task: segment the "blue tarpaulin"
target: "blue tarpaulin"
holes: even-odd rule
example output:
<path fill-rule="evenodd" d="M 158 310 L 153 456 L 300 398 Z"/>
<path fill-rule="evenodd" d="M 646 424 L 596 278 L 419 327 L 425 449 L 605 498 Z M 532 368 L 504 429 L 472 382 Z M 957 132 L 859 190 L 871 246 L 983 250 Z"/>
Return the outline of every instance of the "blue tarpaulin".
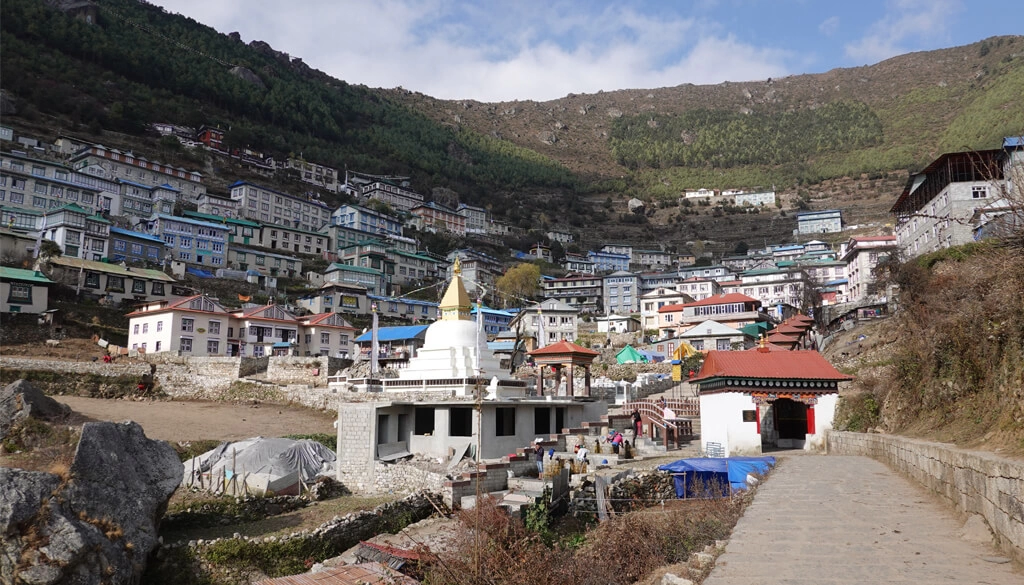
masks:
<path fill-rule="evenodd" d="M 214 278 L 215 276 L 214 274 L 204 270 L 196 268 L 190 267 L 186 267 L 186 272 L 195 276 L 202 278 Z"/>
<path fill-rule="evenodd" d="M 688 491 L 693 491 L 693 487 L 702 485 L 706 486 L 720 483 L 723 487 L 723 495 L 728 495 L 725 485 L 729 485 L 732 491 L 747 489 L 746 479 L 748 474 L 763 474 L 776 464 L 773 456 L 759 457 L 697 458 L 683 459 L 662 466 L 657 469 L 671 473 L 675 476 L 675 488 L 677 497 L 684 498 L 688 496 Z"/>

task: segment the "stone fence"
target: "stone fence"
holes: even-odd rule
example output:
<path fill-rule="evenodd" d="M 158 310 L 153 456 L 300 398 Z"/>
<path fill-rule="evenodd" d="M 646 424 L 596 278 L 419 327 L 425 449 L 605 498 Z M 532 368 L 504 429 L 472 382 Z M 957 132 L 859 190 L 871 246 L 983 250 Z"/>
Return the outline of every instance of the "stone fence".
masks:
<path fill-rule="evenodd" d="M 952 445 L 922 441 L 890 435 L 831 431 L 827 435 L 827 449 L 829 454 L 870 456 L 887 464 L 950 501 L 960 513 L 981 515 L 993 531 L 1001 549 L 1008 553 L 1018 562 L 1024 562 L 1024 462 L 1000 457 L 993 454 L 959 449 Z"/>
<path fill-rule="evenodd" d="M 133 361 L 118 360 L 113 363 L 93 362 L 73 362 L 58 360 L 37 359 L 7 356 L 0 358 L 0 369 L 5 369 L 33 371 L 49 371 L 72 374 L 93 374 L 103 376 L 124 376 L 139 377 L 150 372 L 150 365 L 137 360 Z"/>

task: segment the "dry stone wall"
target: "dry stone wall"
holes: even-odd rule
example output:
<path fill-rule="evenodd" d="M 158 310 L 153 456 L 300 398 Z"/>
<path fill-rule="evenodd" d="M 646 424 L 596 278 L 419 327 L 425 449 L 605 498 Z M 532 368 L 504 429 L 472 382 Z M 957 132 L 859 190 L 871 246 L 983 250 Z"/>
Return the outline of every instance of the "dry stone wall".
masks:
<path fill-rule="evenodd" d="M 1024 562 L 1024 462 L 1003 458 L 993 454 L 962 450 L 950 445 L 923 441 L 890 435 L 832 431 L 827 436 L 828 454 L 865 455 L 879 460 L 949 500 L 960 513 L 977 514 L 984 518 L 993 532 L 1001 549 L 1009 553 L 1019 562 Z"/>
<path fill-rule="evenodd" d="M 61 373 L 90 374 L 105 376 L 130 376 L 139 377 L 150 372 L 150 366 L 145 362 L 120 360 L 108 364 L 101 361 L 93 362 L 72 362 L 57 360 L 47 360 L 7 356 L 0 358 L 0 369 L 7 369 L 49 371 Z"/>

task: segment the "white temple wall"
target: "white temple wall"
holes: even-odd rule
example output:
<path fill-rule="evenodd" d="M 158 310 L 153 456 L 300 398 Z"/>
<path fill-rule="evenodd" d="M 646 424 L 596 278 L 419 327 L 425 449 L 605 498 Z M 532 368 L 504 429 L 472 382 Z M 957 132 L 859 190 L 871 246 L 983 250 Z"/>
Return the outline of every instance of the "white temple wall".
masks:
<path fill-rule="evenodd" d="M 751 396 L 732 392 L 726 393 L 706 394 L 700 395 L 701 429 L 702 448 L 706 451 L 708 442 L 721 444 L 726 456 L 761 455 L 761 437 L 757 430 L 756 421 L 743 422 L 743 411 L 752 411 L 756 408 Z"/>
<path fill-rule="evenodd" d="M 816 405 L 814 405 L 815 421 L 815 433 L 807 435 L 807 438 L 804 444 L 804 450 L 813 451 L 825 451 L 828 431 L 832 430 L 835 412 L 838 400 L 838 394 L 826 394 L 819 397 Z"/>

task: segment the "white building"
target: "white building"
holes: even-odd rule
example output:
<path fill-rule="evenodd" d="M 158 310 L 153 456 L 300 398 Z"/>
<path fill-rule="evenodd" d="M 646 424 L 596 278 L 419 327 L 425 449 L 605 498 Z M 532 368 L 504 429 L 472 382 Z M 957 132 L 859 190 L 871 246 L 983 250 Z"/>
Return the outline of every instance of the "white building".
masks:
<path fill-rule="evenodd" d="M 210 356 L 225 355 L 231 315 L 217 302 L 203 295 L 197 295 L 172 301 L 164 300 L 147 304 L 128 314 L 129 324 L 128 347 L 147 353 L 158 353 L 167 352 L 184 356 Z"/>
<path fill-rule="evenodd" d="M 64 256 L 98 261 L 108 257 L 108 245 L 110 237 L 110 221 L 98 215 L 92 215 L 85 209 L 73 203 L 63 206 L 46 214 L 42 228 L 44 238 L 55 242 L 61 247 Z"/>
<path fill-rule="evenodd" d="M 288 194 L 247 182 L 240 181 L 230 185 L 230 198 L 238 203 L 239 216 L 266 223 L 299 228 L 308 232 L 317 232 L 329 222 L 331 217 L 331 209 L 324 203 L 316 199 L 308 199 Z"/>
<path fill-rule="evenodd" d="M 997 149 L 969 152 L 949 153 L 941 156 L 920 172 L 911 175 L 902 193 L 890 210 L 896 217 L 895 237 L 904 258 L 911 258 L 944 248 L 961 245 L 973 241 L 973 231 L 970 221 L 976 211 L 1002 196 L 1005 185 L 1002 161 L 1005 151 Z"/>
<path fill-rule="evenodd" d="M 299 318 L 301 333 L 299 350 L 301 354 L 306 356 L 317 355 L 344 358 L 348 358 L 354 355 L 354 340 L 359 331 L 337 313 L 333 312 L 320 313 Z"/>
<path fill-rule="evenodd" d="M 697 385 L 700 398 L 701 432 L 702 449 L 708 450 L 709 444 L 721 447 L 726 456 L 760 455 L 764 447 L 786 448 L 820 451 L 824 450 L 826 434 L 832 428 L 840 383 L 853 379 L 838 371 L 815 351 L 799 350 L 789 351 L 760 347 L 748 351 L 728 352 L 708 351 L 699 375 L 691 382 Z"/>
<path fill-rule="evenodd" d="M 736 194 L 734 198 L 735 206 L 740 207 L 746 205 L 755 206 L 774 206 L 776 203 L 776 195 L 775 191 L 767 191 L 769 192 L 749 193 L 744 193 Z"/>
<path fill-rule="evenodd" d="M 874 237 L 857 237 L 851 238 L 847 245 L 842 261 L 846 263 L 846 271 L 848 282 L 848 302 L 855 302 L 868 298 L 875 280 L 873 271 L 880 259 L 897 252 L 896 236 L 876 236 Z"/>
<path fill-rule="evenodd" d="M 842 231 L 842 214 L 841 210 L 824 210 L 805 212 L 796 214 L 797 226 L 796 234 L 801 235 L 805 234 L 836 233 Z"/>
<path fill-rule="evenodd" d="M 206 192 L 202 174 L 197 171 L 192 171 L 154 161 L 150 161 L 143 156 L 138 156 L 130 151 L 122 151 L 95 144 L 86 146 L 71 157 L 70 164 L 78 171 L 112 181 L 120 179 L 152 186 L 169 185 L 178 191 L 183 200 L 192 201 Z"/>
<path fill-rule="evenodd" d="M 696 299 L 690 295 L 675 288 L 662 287 L 654 290 L 641 296 L 640 303 L 641 325 L 644 330 L 658 330 L 658 323 L 659 309 L 667 305 L 691 303 Z"/>
<path fill-rule="evenodd" d="M 400 212 L 407 212 L 424 203 L 425 199 L 422 195 L 405 187 L 383 180 L 378 180 L 362 186 L 361 194 L 364 199 L 372 199 L 380 201 L 388 205 L 393 209 Z"/>
<path fill-rule="evenodd" d="M 578 336 L 578 311 L 559 299 L 545 299 L 541 302 L 519 311 L 509 324 L 510 329 L 514 331 L 521 331 L 524 338 L 533 338 L 536 342 L 534 348 L 543 347 L 559 341 L 574 341 Z"/>
<path fill-rule="evenodd" d="M 465 230 L 467 234 L 487 234 L 488 212 L 485 208 L 464 204 L 460 204 L 457 208 L 457 213 L 465 218 Z"/>

